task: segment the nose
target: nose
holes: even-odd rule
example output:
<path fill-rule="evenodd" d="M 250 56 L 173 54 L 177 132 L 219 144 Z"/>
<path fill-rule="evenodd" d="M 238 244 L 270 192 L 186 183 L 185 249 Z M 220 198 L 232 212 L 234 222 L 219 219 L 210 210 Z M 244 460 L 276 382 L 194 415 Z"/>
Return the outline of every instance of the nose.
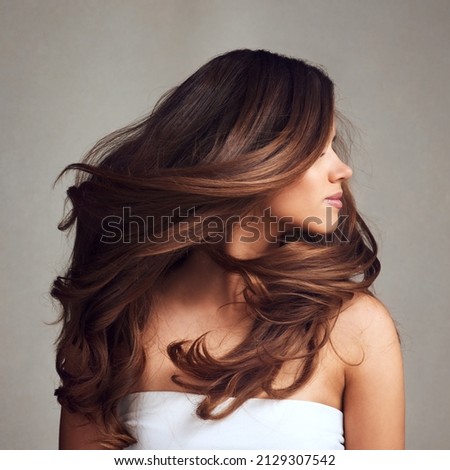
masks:
<path fill-rule="evenodd" d="M 345 164 L 336 154 L 336 162 L 331 171 L 330 177 L 333 181 L 340 180 L 346 180 L 352 177 L 353 173 L 353 171 L 349 165 Z"/>

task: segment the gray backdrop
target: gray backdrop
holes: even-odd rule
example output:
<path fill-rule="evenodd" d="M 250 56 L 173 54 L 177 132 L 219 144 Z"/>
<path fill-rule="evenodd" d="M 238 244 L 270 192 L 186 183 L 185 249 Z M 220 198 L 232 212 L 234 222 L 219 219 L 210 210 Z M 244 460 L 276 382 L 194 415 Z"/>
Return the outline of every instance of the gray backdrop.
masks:
<path fill-rule="evenodd" d="M 297 0 L 225 0 L 146 0 L 0 0 L 1 190 L 2 231 L 0 240 L 2 253 L 0 339 L 1 388 L 0 393 L 0 449 L 54 449 L 57 445 L 59 408 L 52 394 L 57 383 L 53 350 L 57 327 L 48 325 L 57 315 L 47 292 L 52 281 L 61 272 L 68 255 L 68 244 L 56 226 L 62 215 L 65 188 L 72 182 L 69 176 L 53 191 L 50 184 L 65 165 L 78 160 L 99 138 L 147 112 L 159 96 L 213 56 L 238 47 L 263 48 L 307 59 L 325 66 L 338 87 L 340 107 L 360 130 L 359 145 L 353 157 L 353 186 L 360 209 L 379 240 L 382 272 L 374 287 L 397 321 L 403 338 L 407 394 L 407 445 L 409 449 L 450 449 L 449 299 L 449 187 L 450 165 L 449 86 L 450 0 Z"/>

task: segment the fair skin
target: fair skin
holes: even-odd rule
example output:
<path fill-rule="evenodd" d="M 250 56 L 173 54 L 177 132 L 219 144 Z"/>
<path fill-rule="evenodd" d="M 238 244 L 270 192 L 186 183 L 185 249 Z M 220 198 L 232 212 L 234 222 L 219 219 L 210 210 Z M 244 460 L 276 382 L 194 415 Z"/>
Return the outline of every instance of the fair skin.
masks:
<path fill-rule="evenodd" d="M 302 176 L 299 181 L 295 182 L 273 198 L 270 202 L 272 212 L 279 217 L 287 216 L 292 218 L 295 225 L 301 226 L 311 234 L 322 234 L 329 233 L 335 230 L 338 221 L 339 209 L 329 203 L 326 198 L 342 191 L 341 183 L 351 177 L 353 172 L 349 166 L 342 162 L 334 150 L 332 144 L 336 133 L 333 127 L 332 136 L 322 154 Z"/>
<path fill-rule="evenodd" d="M 309 382 L 291 395 L 290 399 L 319 402 L 344 411 L 345 449 L 404 449 L 404 390 L 402 356 L 394 324 L 389 312 L 381 302 L 367 295 L 359 294 L 344 306 L 332 331 L 330 343 L 320 352 L 318 366 Z M 208 331 L 207 346 L 211 353 L 220 356 L 239 343 L 252 324 L 243 304 L 221 306 L 230 301 L 242 301 L 242 281 L 235 275 L 224 271 L 200 250 L 194 250 L 182 266 L 168 276 L 146 331 L 146 353 L 150 358 L 136 391 L 153 390 L 182 390 L 170 380 L 172 375 L 179 372 L 167 357 L 166 348 L 168 344 L 181 338 L 194 339 Z M 270 201 L 271 212 L 278 217 L 291 216 L 296 224 L 308 224 L 308 230 L 323 233 L 334 230 L 340 210 L 328 204 L 325 198 L 341 190 L 341 183 L 351 177 L 353 171 L 339 159 L 331 146 L 334 130 L 323 155 L 308 169 L 301 179 L 283 190 Z M 86 422 L 82 417 L 68 413 L 64 408 L 61 413 L 60 448 L 66 449 L 97 448 L 91 442 L 97 433 L 95 425 L 76 426 Z M 238 226 L 232 243 L 228 245 L 229 253 L 239 258 L 250 258 L 275 247 L 261 238 L 252 243 L 240 241 L 239 233 L 242 229 Z M 287 386 L 299 365 L 291 361 L 282 370 L 276 381 L 275 386 Z"/>

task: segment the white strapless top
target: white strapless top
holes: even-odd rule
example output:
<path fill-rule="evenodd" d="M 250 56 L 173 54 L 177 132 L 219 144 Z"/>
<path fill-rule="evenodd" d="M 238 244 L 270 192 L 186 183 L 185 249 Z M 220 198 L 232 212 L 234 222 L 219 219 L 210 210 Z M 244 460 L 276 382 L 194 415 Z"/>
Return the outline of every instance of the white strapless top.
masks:
<path fill-rule="evenodd" d="M 119 409 L 120 415 L 125 424 L 138 441 L 135 445 L 129 446 L 126 450 L 147 449 L 205 450 L 238 449 L 252 450 L 269 449 L 273 450 L 286 449 L 294 450 L 307 449 L 333 450 L 344 449 L 343 422 L 343 413 L 336 408 L 316 402 L 287 399 L 282 400 L 259 398 L 251 398 L 229 416 L 219 420 L 203 420 L 195 415 L 196 407 L 204 397 L 197 394 L 174 391 L 146 391 L 131 393 L 122 399 Z"/>

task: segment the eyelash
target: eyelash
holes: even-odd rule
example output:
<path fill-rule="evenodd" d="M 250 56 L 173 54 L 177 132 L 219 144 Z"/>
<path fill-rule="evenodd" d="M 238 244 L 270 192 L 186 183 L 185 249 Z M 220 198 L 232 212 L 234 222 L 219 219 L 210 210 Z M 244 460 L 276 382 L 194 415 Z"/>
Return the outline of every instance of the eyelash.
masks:
<path fill-rule="evenodd" d="M 336 142 L 337 138 L 336 136 L 335 136 L 332 141 L 331 145 L 333 148 L 333 144 Z M 324 156 L 326 152 L 324 153 L 322 153 L 319 158 Z"/>

